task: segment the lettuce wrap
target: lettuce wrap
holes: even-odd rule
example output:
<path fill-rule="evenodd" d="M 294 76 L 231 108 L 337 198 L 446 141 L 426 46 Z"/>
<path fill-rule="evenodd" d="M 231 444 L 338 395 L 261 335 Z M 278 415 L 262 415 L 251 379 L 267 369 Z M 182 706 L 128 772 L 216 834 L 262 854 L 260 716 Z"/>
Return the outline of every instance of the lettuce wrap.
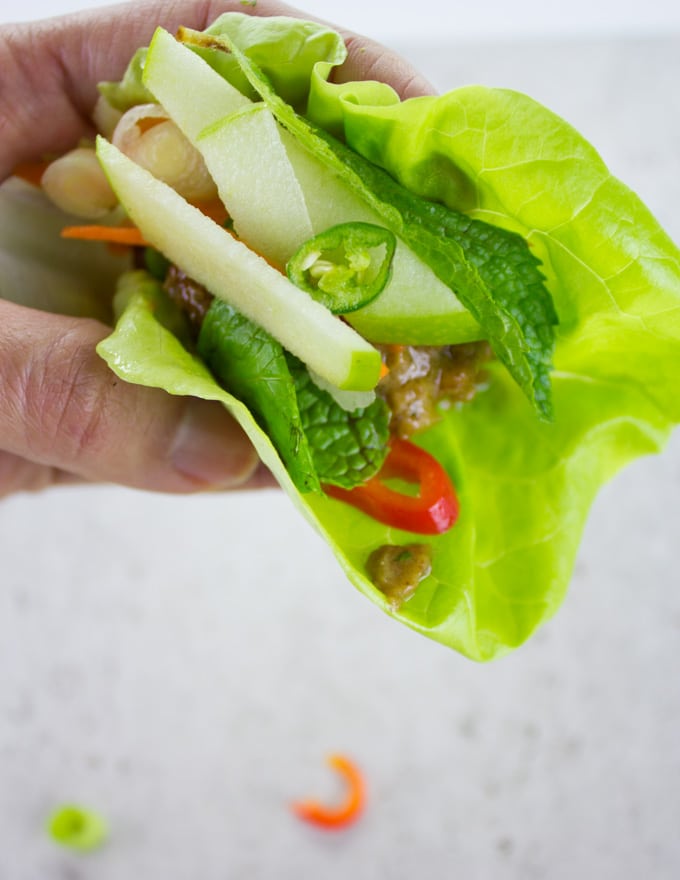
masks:
<path fill-rule="evenodd" d="M 460 518 L 450 531 L 424 539 L 432 548 L 432 570 L 409 599 L 397 609 L 367 576 L 366 560 L 374 549 L 386 544 L 409 544 L 415 535 L 385 525 L 322 492 L 301 492 L 270 436 L 248 406 L 224 388 L 163 317 L 160 286 L 144 273 L 127 274 L 118 296 L 118 325 L 97 350 L 119 377 L 127 381 L 221 402 L 234 415 L 295 505 L 330 545 L 349 580 L 379 607 L 413 629 L 480 662 L 495 658 L 520 645 L 558 609 L 567 589 L 588 510 L 599 488 L 628 462 L 641 455 L 661 451 L 680 415 L 680 253 L 636 195 L 611 175 L 595 150 L 567 123 L 525 95 L 501 89 L 462 87 L 443 95 L 401 101 L 389 86 L 375 81 L 334 85 L 331 71 L 346 58 L 342 38 L 323 26 L 288 18 L 259 18 L 233 13 L 221 17 L 207 31 L 231 51 L 199 46 L 196 51 L 217 71 L 253 99 L 264 102 L 286 128 L 337 169 L 349 161 L 346 148 L 366 161 L 355 174 L 357 193 L 371 190 L 366 175 L 383 174 L 416 196 L 522 238 L 540 265 L 552 302 L 544 302 L 539 327 L 550 324 L 552 303 L 556 314 L 554 349 L 546 345 L 524 374 L 512 340 L 494 347 L 498 356 L 488 367 L 488 387 L 470 402 L 442 412 L 439 422 L 414 438 L 441 463 L 454 482 L 460 505 Z M 101 91 L 119 110 L 152 98 L 141 82 L 145 50 L 140 50 L 120 84 L 106 84 Z M 530 341 L 537 326 L 530 322 L 519 328 Z M 485 329 L 483 303 L 475 314 Z M 551 360 L 549 405 L 545 384 Z M 515 318 L 521 326 L 525 316 L 523 304 Z"/>

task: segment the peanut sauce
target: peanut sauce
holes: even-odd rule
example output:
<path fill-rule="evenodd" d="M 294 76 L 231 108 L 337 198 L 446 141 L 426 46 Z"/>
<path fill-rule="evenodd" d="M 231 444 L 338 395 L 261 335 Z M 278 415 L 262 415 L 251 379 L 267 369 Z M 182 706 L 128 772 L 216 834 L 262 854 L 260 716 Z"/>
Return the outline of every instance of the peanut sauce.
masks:
<path fill-rule="evenodd" d="M 405 545 L 382 545 L 372 552 L 366 563 L 366 570 L 373 583 L 387 598 L 393 610 L 398 610 L 401 606 L 415 591 L 420 582 L 431 573 L 431 545 L 414 543 Z"/>

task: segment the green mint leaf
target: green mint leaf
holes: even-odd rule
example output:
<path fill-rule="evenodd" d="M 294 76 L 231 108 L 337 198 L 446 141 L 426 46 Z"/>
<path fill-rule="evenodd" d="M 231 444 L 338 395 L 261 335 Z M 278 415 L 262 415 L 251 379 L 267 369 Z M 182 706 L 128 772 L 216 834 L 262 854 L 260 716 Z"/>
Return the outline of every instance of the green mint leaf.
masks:
<path fill-rule="evenodd" d="M 203 321 L 197 345 L 198 352 L 223 387 L 248 406 L 257 421 L 270 437 L 298 490 L 304 493 L 320 491 L 319 481 L 299 412 L 295 387 L 282 346 L 265 331 L 227 303 L 216 299 L 211 305 Z"/>
<path fill-rule="evenodd" d="M 305 366 L 297 359 L 289 355 L 288 362 L 295 384 L 301 420 L 320 483 L 329 483 L 349 489 L 364 482 L 378 472 L 386 456 L 389 433 L 389 411 L 384 401 L 379 398 L 366 407 L 349 412 L 340 406 L 329 393 L 321 389 L 315 384 Z"/>
<path fill-rule="evenodd" d="M 555 339 L 554 328 L 558 321 L 552 298 L 545 285 L 539 261 L 532 253 L 524 239 L 517 234 L 472 218 L 445 206 L 413 195 L 387 173 L 324 132 L 317 133 L 371 190 L 397 209 L 402 219 L 401 236 L 409 245 L 455 293 L 484 329 L 496 354 L 543 417 L 549 421 L 552 417 L 551 383 L 550 376 Z M 454 244 L 460 247 L 464 260 L 478 275 L 471 285 L 468 276 L 456 261 Z"/>

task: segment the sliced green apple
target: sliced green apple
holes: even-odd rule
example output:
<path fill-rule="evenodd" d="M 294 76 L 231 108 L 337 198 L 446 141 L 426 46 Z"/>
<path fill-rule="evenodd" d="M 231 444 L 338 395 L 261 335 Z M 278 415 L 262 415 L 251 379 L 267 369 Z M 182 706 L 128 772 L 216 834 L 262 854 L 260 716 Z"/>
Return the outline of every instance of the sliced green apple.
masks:
<path fill-rule="evenodd" d="M 197 54 L 176 40 L 168 31 L 158 27 L 149 46 L 142 76 L 144 85 L 164 108 L 189 140 L 195 145 L 195 140 L 203 129 L 233 113 L 252 105 L 251 101 L 228 82 Z"/>
<path fill-rule="evenodd" d="M 253 104 L 192 51 L 160 28 L 154 36 L 144 70 L 144 82 L 203 156 L 241 239 L 276 264 L 282 266 L 304 240 L 338 223 L 361 220 L 384 225 L 382 220 L 342 181 L 275 122 L 263 106 Z M 450 344 L 482 338 L 482 330 L 450 289 L 402 241 L 398 241 L 390 283 L 372 303 L 346 317 L 363 336 L 373 341 L 418 344 Z M 253 114 L 246 109 L 258 107 Z"/>
<path fill-rule="evenodd" d="M 151 43 L 143 75 L 144 83 L 189 140 L 202 154 L 207 168 L 216 184 L 220 198 L 232 218 L 237 235 L 282 269 L 292 252 L 314 235 L 303 195 L 280 137 L 281 130 L 270 111 L 262 104 L 254 104 L 218 74 L 193 51 L 159 27 Z"/>
<path fill-rule="evenodd" d="M 365 307 L 345 316 L 346 320 L 368 339 L 376 342 L 439 345 L 460 343 L 481 339 L 484 334 L 471 314 L 460 302 L 455 295 L 414 252 L 398 239 L 391 280 L 378 297 Z M 284 131 L 283 142 L 303 192 L 315 234 L 339 222 L 361 221 L 384 225 L 382 219 L 352 191 L 349 186 L 302 146 L 292 135 Z"/>
<path fill-rule="evenodd" d="M 235 230 L 241 238 L 269 260 L 282 268 L 293 253 L 314 234 L 304 196 L 281 140 L 281 130 L 273 115 L 263 104 L 251 104 L 249 108 L 230 116 L 205 130 L 197 139 L 196 144 L 218 188 L 219 196 L 233 219 Z"/>
<path fill-rule="evenodd" d="M 274 336 L 285 348 L 298 357 L 312 370 L 337 387 L 355 391 L 372 390 L 379 380 L 381 361 L 379 353 L 354 330 L 296 287 L 283 275 L 223 228 L 187 202 L 171 188 L 137 165 L 101 136 L 97 141 L 97 153 L 111 185 L 131 219 L 140 229 L 146 240 L 216 296 L 227 301 Z"/>

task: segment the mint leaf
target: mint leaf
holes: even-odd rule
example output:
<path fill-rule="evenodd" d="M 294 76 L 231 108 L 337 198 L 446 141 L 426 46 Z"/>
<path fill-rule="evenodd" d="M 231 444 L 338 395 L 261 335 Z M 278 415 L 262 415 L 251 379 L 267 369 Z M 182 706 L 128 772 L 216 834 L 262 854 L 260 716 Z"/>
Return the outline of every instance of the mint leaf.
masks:
<path fill-rule="evenodd" d="M 268 333 L 225 302 L 214 299 L 203 321 L 197 345 L 198 352 L 223 387 L 248 406 L 260 426 L 266 431 L 280 455 L 297 489 L 303 493 L 320 491 L 319 481 L 299 412 L 295 387 L 282 346 Z"/>
<path fill-rule="evenodd" d="M 371 191 L 397 209 L 401 217 L 400 235 L 408 244 L 454 292 L 483 328 L 496 354 L 543 417 L 549 421 L 552 417 L 552 408 L 550 375 L 555 339 L 554 326 L 559 323 L 552 299 L 545 285 L 539 261 L 531 252 L 525 240 L 517 234 L 472 218 L 444 206 L 413 195 L 387 173 L 323 131 L 315 132 Z M 477 274 L 473 281 L 456 260 L 455 245 L 460 247 L 462 258 Z"/>
<path fill-rule="evenodd" d="M 315 384 L 304 364 L 292 355 L 287 355 L 288 363 L 294 380 L 301 420 L 317 474 L 321 483 L 329 483 L 349 489 L 364 482 L 378 472 L 387 454 L 390 412 L 385 402 L 380 397 L 368 406 L 350 412 L 341 407 L 328 392 L 324 391 Z"/>
<path fill-rule="evenodd" d="M 549 421 L 552 417 L 550 375 L 556 318 L 550 295 L 544 285 L 538 262 L 520 236 L 463 215 L 443 205 L 430 202 L 409 192 L 384 171 L 299 115 L 277 94 L 265 74 L 246 56 L 223 30 L 214 40 L 236 59 L 245 75 L 275 116 L 304 146 L 355 190 L 380 216 L 387 227 L 402 238 L 455 294 L 481 325 L 496 354 L 542 417 Z M 184 38 L 191 42 L 191 31 L 184 31 Z"/>
<path fill-rule="evenodd" d="M 338 405 L 331 395 L 316 386 L 303 363 L 289 353 L 265 331 L 229 304 L 216 299 L 211 305 L 203 321 L 197 345 L 198 352 L 223 387 L 248 406 L 260 426 L 270 437 L 297 488 L 302 492 L 319 492 L 322 481 L 349 488 L 367 480 L 378 471 L 385 457 L 389 432 L 389 411 L 383 400 L 377 399 L 369 406 L 350 413 Z"/>

